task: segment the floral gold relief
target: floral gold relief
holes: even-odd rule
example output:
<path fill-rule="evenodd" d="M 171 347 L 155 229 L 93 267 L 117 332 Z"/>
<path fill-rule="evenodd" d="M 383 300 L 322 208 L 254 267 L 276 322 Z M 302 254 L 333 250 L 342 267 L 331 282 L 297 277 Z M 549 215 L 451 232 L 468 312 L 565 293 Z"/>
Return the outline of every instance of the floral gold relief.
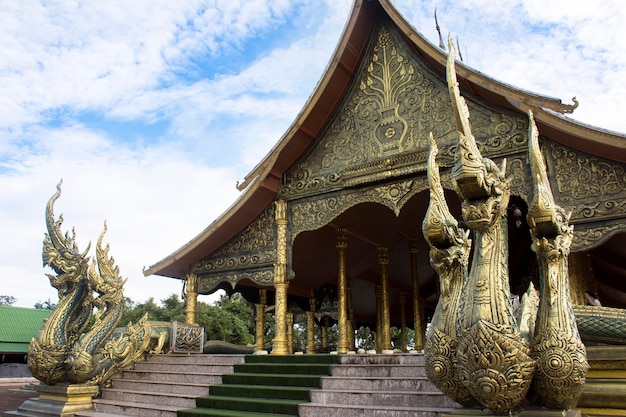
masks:
<path fill-rule="evenodd" d="M 555 204 L 543 159 L 538 142 L 538 134 L 531 111 L 529 113 L 530 136 L 529 154 L 534 182 L 534 196 L 529 209 L 528 218 L 533 240 L 532 249 L 536 252 L 539 265 L 540 285 L 540 298 L 534 337 L 531 343 L 531 354 L 536 362 L 536 371 L 533 383 L 533 388 L 539 404 L 552 408 L 570 409 L 576 405 L 584 387 L 588 367 L 585 348 L 580 338 L 569 295 L 568 269 L 568 258 L 573 235 L 573 227 L 568 224 L 570 214 Z"/>

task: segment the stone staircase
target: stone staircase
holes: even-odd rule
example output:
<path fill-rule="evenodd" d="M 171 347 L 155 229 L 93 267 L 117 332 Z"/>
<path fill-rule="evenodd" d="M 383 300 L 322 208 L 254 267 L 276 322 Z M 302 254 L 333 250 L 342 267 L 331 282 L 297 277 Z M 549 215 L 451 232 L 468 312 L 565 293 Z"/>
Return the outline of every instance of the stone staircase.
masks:
<path fill-rule="evenodd" d="M 175 417 L 178 410 L 195 406 L 196 397 L 206 395 L 210 386 L 221 383 L 223 374 L 232 373 L 235 364 L 244 362 L 244 355 L 202 355 L 175 354 L 171 355 L 150 355 L 146 361 L 136 363 L 135 368 L 124 373 L 121 379 L 112 379 L 112 386 L 102 390 L 100 398 L 94 400 L 95 411 L 86 411 L 75 414 L 78 417 L 106 417 L 129 416 L 152 417 Z"/>
<path fill-rule="evenodd" d="M 144 362 L 137 363 L 135 369 L 125 372 L 122 378 L 112 380 L 112 387 L 103 389 L 100 398 L 94 400 L 96 410 L 77 413 L 76 417 L 105 417 L 136 416 L 147 417 L 226 416 L 285 417 L 289 416 L 314 417 L 437 417 L 459 406 L 447 398 L 428 381 L 425 375 L 423 355 L 296 355 L 283 356 L 261 355 L 176 355 L 152 355 Z"/>
<path fill-rule="evenodd" d="M 299 404 L 299 417 L 435 417 L 448 412 L 459 405 L 445 396 L 426 378 L 423 355 L 340 355 L 340 364 L 331 366 L 331 376 L 321 378 L 321 389 L 310 391 L 310 403 Z"/>

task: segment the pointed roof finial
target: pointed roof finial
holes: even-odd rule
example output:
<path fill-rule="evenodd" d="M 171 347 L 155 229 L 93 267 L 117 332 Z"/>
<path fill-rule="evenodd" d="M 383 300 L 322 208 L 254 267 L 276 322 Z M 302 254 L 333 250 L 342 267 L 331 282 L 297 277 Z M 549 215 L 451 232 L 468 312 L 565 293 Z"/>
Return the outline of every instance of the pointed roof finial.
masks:
<path fill-rule="evenodd" d="M 456 38 L 457 48 L 458 52 L 460 61 L 463 62 L 463 56 L 461 52 L 461 47 L 460 49 L 458 34 Z"/>
<path fill-rule="evenodd" d="M 435 7 L 434 14 L 435 21 L 436 27 L 436 29 L 438 33 L 439 39 L 439 47 L 443 50 L 445 51 L 446 49 L 443 40 L 439 24 L 438 23 L 436 11 L 436 9 Z"/>

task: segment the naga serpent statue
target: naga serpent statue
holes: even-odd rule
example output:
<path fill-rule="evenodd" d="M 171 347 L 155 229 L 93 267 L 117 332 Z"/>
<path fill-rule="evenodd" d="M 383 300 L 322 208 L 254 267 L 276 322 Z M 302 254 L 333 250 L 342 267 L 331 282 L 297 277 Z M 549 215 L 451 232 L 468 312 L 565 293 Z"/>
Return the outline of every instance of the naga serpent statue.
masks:
<path fill-rule="evenodd" d="M 448 210 L 439 179 L 439 173 L 435 158 L 438 149 L 432 137 L 428 169 L 431 202 L 422 226 L 425 237 L 431 248 L 430 259 L 440 278 L 441 295 L 427 337 L 425 352 L 428 377 L 449 397 L 466 406 L 478 404 L 498 414 L 506 414 L 523 407 L 525 401 L 543 407 L 565 410 L 575 407 L 584 385 L 588 366 L 585 350 L 578 331 L 569 295 L 567 260 L 574 227 L 568 225 L 569 214 L 555 204 L 538 143 L 538 133 L 532 115 L 529 111 L 529 157 L 534 187 L 534 197 L 529 207 L 528 220 L 533 240 L 532 249 L 537 254 L 541 294 L 536 312 L 536 323 L 521 328 L 513 312 L 509 286 L 506 212 L 509 198 L 509 184 L 505 176 L 505 159 L 500 166 L 481 154 L 471 130 L 468 107 L 460 93 L 455 70 L 455 47 L 450 37 L 447 70 L 447 80 L 459 138 L 454 165 L 451 172 L 454 187 L 462 202 L 462 218 L 473 233 L 473 256 L 469 273 L 467 264 L 470 242 Z"/>
<path fill-rule="evenodd" d="M 62 216 L 55 220 L 53 209 L 54 204 L 61 194 L 61 182 L 57 190 L 47 203 L 45 216 L 47 229 L 43 245 L 43 264 L 53 270 L 55 274 L 47 274 L 51 285 L 58 290 L 59 301 L 50 315 L 44 322 L 36 338 L 31 339 L 28 355 L 28 367 L 34 377 L 49 385 L 64 383 L 95 385 L 106 385 L 113 376 L 130 367 L 148 351 L 151 334 L 151 327 L 145 315 L 136 325 L 129 324 L 125 333 L 115 339 L 111 337 L 121 317 L 123 309 L 123 286 L 125 282 L 119 275 L 119 269 L 108 255 L 109 245 L 102 249 L 102 241 L 107 225 L 97 240 L 95 261 L 90 265 L 90 259 L 87 255 L 90 245 L 82 254 L 75 243 L 75 231 L 70 234 L 61 232 Z"/>

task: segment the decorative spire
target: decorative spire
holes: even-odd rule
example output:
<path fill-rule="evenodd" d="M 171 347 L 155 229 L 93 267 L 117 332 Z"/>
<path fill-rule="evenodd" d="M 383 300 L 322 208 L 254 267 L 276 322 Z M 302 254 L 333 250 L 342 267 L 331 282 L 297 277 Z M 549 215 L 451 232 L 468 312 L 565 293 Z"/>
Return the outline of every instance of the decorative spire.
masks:
<path fill-rule="evenodd" d="M 436 29 L 438 33 L 439 39 L 439 47 L 443 50 L 445 51 L 445 45 L 443 41 L 442 35 L 440 29 L 437 18 L 436 8 L 435 7 L 434 14 L 435 21 L 436 27 Z"/>

